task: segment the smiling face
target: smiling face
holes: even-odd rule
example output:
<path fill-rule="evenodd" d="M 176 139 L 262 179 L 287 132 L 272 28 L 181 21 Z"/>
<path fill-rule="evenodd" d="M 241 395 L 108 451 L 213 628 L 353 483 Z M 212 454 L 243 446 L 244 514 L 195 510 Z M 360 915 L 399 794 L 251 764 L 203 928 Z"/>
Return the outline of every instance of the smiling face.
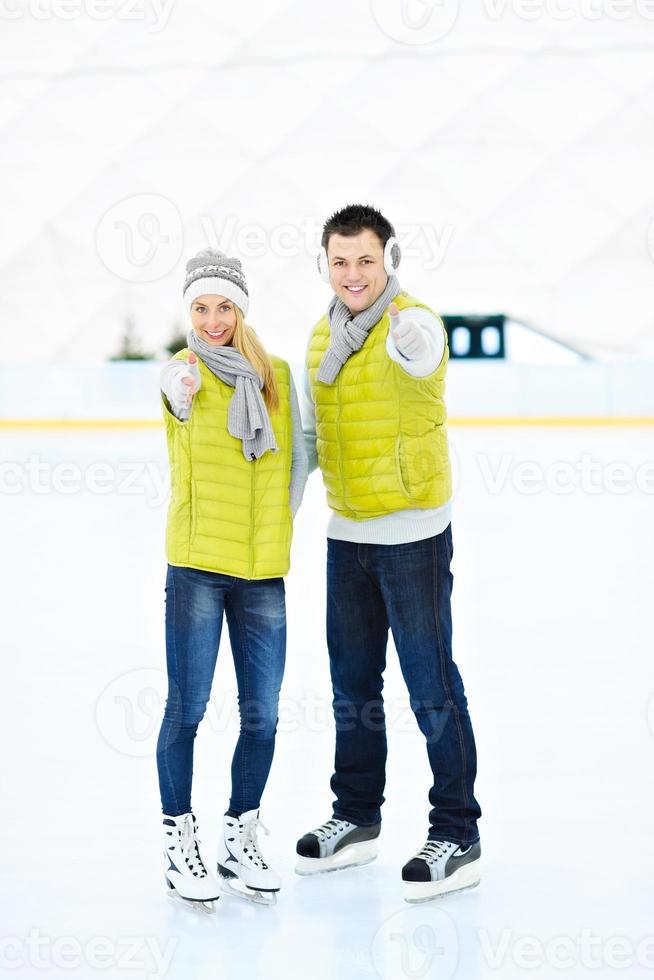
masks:
<path fill-rule="evenodd" d="M 234 305 L 231 301 L 221 296 L 207 294 L 199 297 L 193 301 L 190 312 L 193 329 L 200 338 L 212 346 L 223 346 L 231 344 L 237 323 Z"/>
<path fill-rule="evenodd" d="M 383 260 L 384 249 L 381 241 L 377 234 L 369 229 L 364 229 L 355 236 L 346 236 L 335 233 L 330 236 L 327 247 L 330 282 L 335 292 L 353 314 L 357 314 L 371 305 L 385 289 L 388 279 Z"/>

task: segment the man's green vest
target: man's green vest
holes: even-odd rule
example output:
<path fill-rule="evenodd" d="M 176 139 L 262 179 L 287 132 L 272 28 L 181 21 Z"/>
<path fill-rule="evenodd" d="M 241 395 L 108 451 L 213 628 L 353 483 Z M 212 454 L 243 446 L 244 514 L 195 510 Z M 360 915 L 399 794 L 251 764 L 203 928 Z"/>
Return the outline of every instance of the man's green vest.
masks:
<path fill-rule="evenodd" d="M 193 401 L 189 421 L 183 422 L 174 417 L 162 393 L 171 473 L 171 493 L 166 534 L 166 557 L 170 564 L 216 572 L 246 579 L 262 579 L 283 576 L 289 571 L 292 527 L 289 493 L 292 446 L 292 426 L 290 410 L 290 371 L 287 362 L 273 356 L 272 361 L 279 390 L 280 406 L 269 414 L 279 451 L 264 453 L 259 459 L 249 460 L 244 457 L 241 439 L 230 435 L 227 428 L 228 405 L 235 389 L 218 379 L 198 358 L 202 384 Z M 175 355 L 175 359 L 187 359 L 189 351 L 185 349 Z"/>
<path fill-rule="evenodd" d="M 444 398 L 445 376 L 449 353 L 446 339 L 443 358 L 433 373 L 423 378 L 413 377 L 387 355 L 386 344 L 390 319 L 387 311 L 371 329 L 362 347 L 348 358 L 332 385 L 317 381 L 316 376 L 323 355 L 331 339 L 327 314 L 315 326 L 308 347 L 307 364 L 316 419 L 316 448 L 330 507 L 339 514 L 352 520 L 366 520 L 404 509 L 438 507 L 450 499 L 452 490 Z M 400 310 L 407 307 L 430 308 L 402 291 L 394 300 Z"/>

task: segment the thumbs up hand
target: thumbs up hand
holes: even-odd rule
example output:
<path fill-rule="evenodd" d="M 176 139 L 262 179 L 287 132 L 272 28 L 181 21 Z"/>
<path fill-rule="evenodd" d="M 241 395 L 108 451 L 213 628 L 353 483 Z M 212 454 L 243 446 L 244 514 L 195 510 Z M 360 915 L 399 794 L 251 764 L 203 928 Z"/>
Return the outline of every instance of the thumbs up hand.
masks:
<path fill-rule="evenodd" d="M 390 336 L 400 354 L 410 360 L 420 359 L 426 355 L 429 349 L 428 342 L 421 328 L 414 322 L 410 320 L 401 321 L 399 309 L 393 301 L 389 306 L 388 311 L 390 323 Z"/>
<path fill-rule="evenodd" d="M 188 356 L 188 372 L 182 376 L 181 381 L 183 385 L 187 386 L 187 391 L 185 395 L 187 405 L 191 406 L 193 395 L 200 389 L 201 381 L 200 374 L 196 354 L 191 351 Z"/>
<path fill-rule="evenodd" d="M 188 356 L 187 364 L 180 360 L 175 363 L 175 369 L 170 378 L 172 401 L 180 407 L 188 407 L 192 404 L 193 396 L 201 388 L 201 378 L 196 354 L 191 351 Z"/>

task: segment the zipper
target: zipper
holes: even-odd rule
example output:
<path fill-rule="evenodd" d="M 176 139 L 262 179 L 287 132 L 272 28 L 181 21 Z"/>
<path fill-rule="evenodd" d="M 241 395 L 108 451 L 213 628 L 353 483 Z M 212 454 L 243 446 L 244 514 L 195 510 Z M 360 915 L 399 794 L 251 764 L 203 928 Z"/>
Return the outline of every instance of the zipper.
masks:
<path fill-rule="evenodd" d="M 254 506 L 255 484 L 255 474 L 256 458 L 252 458 L 250 463 L 251 467 L 251 481 L 250 494 L 251 498 L 250 519 L 249 550 L 248 573 L 248 578 L 251 579 L 252 577 L 254 561 Z"/>
<path fill-rule="evenodd" d="M 341 483 L 343 502 L 346 508 L 350 513 L 354 513 L 348 503 L 346 496 L 346 485 L 343 472 L 341 427 L 340 418 L 341 420 L 342 390 L 342 380 L 343 368 L 339 372 L 337 380 L 337 401 L 336 408 L 337 430 L 337 452 L 338 466 Z"/>
<path fill-rule="evenodd" d="M 191 499 L 191 533 L 190 535 L 192 541 L 196 535 L 197 519 L 197 492 L 195 483 L 192 478 L 190 483 L 191 493 L 190 495 Z"/>

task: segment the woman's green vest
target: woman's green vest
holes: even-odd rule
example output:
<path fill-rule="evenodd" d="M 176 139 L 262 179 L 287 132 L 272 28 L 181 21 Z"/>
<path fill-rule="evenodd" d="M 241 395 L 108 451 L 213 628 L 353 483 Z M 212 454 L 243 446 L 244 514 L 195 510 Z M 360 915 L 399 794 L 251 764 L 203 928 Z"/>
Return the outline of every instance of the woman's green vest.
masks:
<path fill-rule="evenodd" d="M 438 507 L 450 499 L 452 490 L 444 398 L 446 366 L 449 354 L 446 340 L 443 358 L 433 373 L 423 378 L 415 378 L 389 357 L 386 348 L 389 319 L 387 311 L 371 329 L 362 347 L 348 358 L 332 385 L 316 380 L 319 365 L 330 339 L 329 321 L 326 315 L 315 326 L 309 343 L 307 363 L 316 420 L 316 448 L 330 507 L 342 516 L 355 520 L 375 518 L 401 509 Z M 394 300 L 399 309 L 410 307 L 428 307 L 402 291 Z"/>
<path fill-rule="evenodd" d="M 166 398 L 162 395 L 171 473 L 171 491 L 166 534 L 166 557 L 169 564 L 212 571 L 246 579 L 262 579 L 283 576 L 289 571 L 292 527 L 289 493 L 292 446 L 292 427 L 290 409 L 290 369 L 286 362 L 273 356 L 271 360 L 277 380 L 280 402 L 279 409 L 269 414 L 279 451 L 265 453 L 257 460 L 244 458 L 241 439 L 230 435 L 227 428 L 228 405 L 235 389 L 218 379 L 198 358 L 202 384 L 194 398 L 188 422 L 179 421 L 171 412 Z M 175 355 L 175 359 L 187 359 L 189 351 L 185 349 Z"/>

